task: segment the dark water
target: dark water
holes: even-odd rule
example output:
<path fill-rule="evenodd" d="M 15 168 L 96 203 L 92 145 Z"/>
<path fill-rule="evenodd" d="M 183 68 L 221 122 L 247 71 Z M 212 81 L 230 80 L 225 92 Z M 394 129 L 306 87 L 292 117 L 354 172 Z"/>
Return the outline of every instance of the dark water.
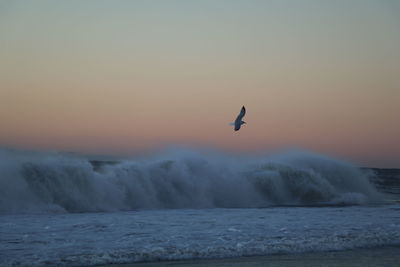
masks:
<path fill-rule="evenodd" d="M 90 266 L 105 264 L 215 258 L 221 258 L 279 254 L 288 254 L 325 251 L 335 251 L 382 246 L 400 246 L 400 204 L 392 205 L 332 207 L 288 207 L 223 209 L 219 208 L 203 209 L 171 209 L 97 213 L 34 214 L 20 215 L 0 215 L 0 266 Z"/>
<path fill-rule="evenodd" d="M 383 192 L 393 199 L 395 199 L 399 200 L 400 198 L 400 169 L 388 168 L 384 169 L 380 168 L 364 168 L 364 170 L 370 171 L 374 173 L 375 174 L 369 177 L 371 181 L 379 191 Z"/>
<path fill-rule="evenodd" d="M 106 264 L 209 258 L 219 258 L 279 254 L 287 254 L 384 246 L 400 246 L 400 204 L 399 199 L 400 169 L 359 168 L 347 162 L 320 155 L 305 152 L 287 153 L 268 157 L 230 156 L 218 153 L 200 153 L 192 151 L 172 151 L 146 158 L 115 161 L 98 161 L 56 153 L 29 154 L 0 151 L 0 266 L 91 266 Z"/>
<path fill-rule="evenodd" d="M 74 157 L 58 153 L 29 154 L 0 151 L 0 213 L 5 214 L 71 212 L 103 212 L 145 209 L 200 208 L 255 208 L 276 206 L 355 205 L 375 204 L 386 201 L 387 197 L 382 195 L 379 190 L 392 194 L 396 192 L 395 186 L 398 179 L 391 176 L 393 172 L 387 172 L 377 169 L 361 169 L 347 162 L 316 154 L 300 151 L 269 156 L 235 156 L 212 152 L 207 153 L 187 150 L 173 150 L 154 155 L 147 158 L 122 160 L 117 162 L 94 161 L 81 157 Z"/>

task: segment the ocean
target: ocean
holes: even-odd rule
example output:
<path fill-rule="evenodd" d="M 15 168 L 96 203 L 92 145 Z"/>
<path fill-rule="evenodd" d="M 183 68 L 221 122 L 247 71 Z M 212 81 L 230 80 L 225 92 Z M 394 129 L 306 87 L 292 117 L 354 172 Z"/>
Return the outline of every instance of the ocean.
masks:
<path fill-rule="evenodd" d="M 345 161 L 304 151 L 295 151 L 271 155 L 231 155 L 214 151 L 199 151 L 184 149 L 172 149 L 146 156 L 115 160 L 99 160 L 88 157 L 52 152 L 28 152 L 0 150 L 0 266 L 90 266 L 112 264 L 252 256 L 346 250 L 350 249 L 400 245 L 400 169 L 361 168 Z"/>

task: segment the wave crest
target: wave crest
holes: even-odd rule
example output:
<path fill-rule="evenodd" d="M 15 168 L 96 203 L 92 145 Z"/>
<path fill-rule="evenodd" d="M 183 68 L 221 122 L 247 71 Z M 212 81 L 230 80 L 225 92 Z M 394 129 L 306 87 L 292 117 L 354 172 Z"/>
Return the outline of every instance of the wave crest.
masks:
<path fill-rule="evenodd" d="M 96 161 L 53 153 L 26 156 L 20 153 L 1 151 L 0 156 L 0 213 L 48 212 L 83 212 L 129 210 L 136 209 L 239 207 L 262 207 L 274 205 L 362 204 L 379 201 L 380 195 L 369 181 L 368 173 L 346 162 L 306 152 L 287 153 L 269 157 L 231 156 L 217 153 L 182 150 L 173 150 L 145 159 L 126 160 L 115 162 Z"/>

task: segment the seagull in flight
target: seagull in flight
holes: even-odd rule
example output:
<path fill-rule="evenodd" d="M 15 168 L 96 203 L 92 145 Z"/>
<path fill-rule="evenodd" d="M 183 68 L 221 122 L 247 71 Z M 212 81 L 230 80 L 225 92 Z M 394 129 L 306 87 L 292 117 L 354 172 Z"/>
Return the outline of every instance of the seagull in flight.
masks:
<path fill-rule="evenodd" d="M 242 124 L 246 124 L 246 122 L 242 121 L 242 118 L 245 116 L 246 110 L 244 106 L 241 109 L 241 110 L 236 119 L 235 122 L 231 123 L 230 125 L 234 126 L 234 130 L 237 131 L 239 130 Z"/>

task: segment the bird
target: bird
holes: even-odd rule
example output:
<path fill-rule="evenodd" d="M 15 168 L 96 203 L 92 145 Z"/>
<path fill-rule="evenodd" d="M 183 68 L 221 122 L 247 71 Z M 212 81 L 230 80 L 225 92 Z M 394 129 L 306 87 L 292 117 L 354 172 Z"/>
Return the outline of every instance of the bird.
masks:
<path fill-rule="evenodd" d="M 237 117 L 233 123 L 230 123 L 230 125 L 234 126 L 234 131 L 238 131 L 241 127 L 242 124 L 246 124 L 246 122 L 242 121 L 242 118 L 245 116 L 246 110 L 244 106 L 242 106 L 241 110 Z"/>

